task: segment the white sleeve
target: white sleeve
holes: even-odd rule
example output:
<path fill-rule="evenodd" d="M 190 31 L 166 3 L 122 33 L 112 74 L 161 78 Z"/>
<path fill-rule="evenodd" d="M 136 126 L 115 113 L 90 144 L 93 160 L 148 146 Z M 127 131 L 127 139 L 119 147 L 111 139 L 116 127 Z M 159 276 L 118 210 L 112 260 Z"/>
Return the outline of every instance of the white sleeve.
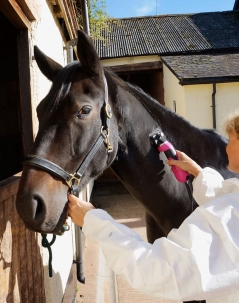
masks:
<path fill-rule="evenodd" d="M 118 223 L 106 212 L 99 209 L 87 211 L 84 220 L 83 231 L 86 237 L 88 237 L 98 242 L 100 246 L 108 264 L 115 273 L 124 277 L 132 287 L 145 294 L 159 298 L 165 298 L 173 300 L 181 300 L 180 295 L 178 291 L 173 268 L 169 262 L 160 255 L 160 243 L 151 244 L 143 241 L 141 237 L 131 229 L 124 225 Z M 162 238 L 160 242 L 167 241 L 166 238 Z"/>
<path fill-rule="evenodd" d="M 169 233 L 168 238 L 161 238 L 157 240 L 152 244 L 143 241 L 137 234 L 127 227 L 118 223 L 108 214 L 104 211 L 98 209 L 87 212 L 84 220 L 83 231 L 86 236 L 98 242 L 102 250 L 108 264 L 115 273 L 124 277 L 132 287 L 145 294 L 158 298 L 162 298 L 172 300 L 203 300 L 230 294 L 238 290 L 239 278 L 239 274 L 231 257 L 232 256 L 238 259 L 238 248 L 227 235 L 224 228 L 220 222 L 225 221 L 221 216 L 225 216 L 219 206 L 214 207 L 219 214 L 219 219 L 211 212 L 209 202 L 206 206 L 210 208 L 199 207 L 188 217 L 178 229 L 173 230 Z M 227 248 L 232 247 L 235 251 L 229 256 Z M 230 215 L 227 212 L 226 218 Z M 238 217 L 239 211 L 236 212 Z M 232 224 L 230 228 L 234 228 Z M 228 210 L 230 213 L 230 206 Z"/>
<path fill-rule="evenodd" d="M 210 201 L 216 197 L 221 195 L 224 194 L 223 191 L 219 191 L 222 187 L 223 177 L 215 170 L 208 167 L 207 167 L 202 170 L 194 180 L 193 183 L 193 196 L 198 205 L 202 205 Z"/>

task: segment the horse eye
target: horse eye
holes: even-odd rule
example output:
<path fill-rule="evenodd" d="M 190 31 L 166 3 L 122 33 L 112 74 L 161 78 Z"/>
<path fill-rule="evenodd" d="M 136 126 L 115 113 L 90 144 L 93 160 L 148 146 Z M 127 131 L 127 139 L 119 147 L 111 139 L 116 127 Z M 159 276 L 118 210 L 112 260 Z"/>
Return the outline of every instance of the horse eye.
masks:
<path fill-rule="evenodd" d="M 80 118 L 80 117 L 89 115 L 92 110 L 92 107 L 90 106 L 84 106 L 84 108 L 83 106 L 77 114 L 77 117 Z"/>

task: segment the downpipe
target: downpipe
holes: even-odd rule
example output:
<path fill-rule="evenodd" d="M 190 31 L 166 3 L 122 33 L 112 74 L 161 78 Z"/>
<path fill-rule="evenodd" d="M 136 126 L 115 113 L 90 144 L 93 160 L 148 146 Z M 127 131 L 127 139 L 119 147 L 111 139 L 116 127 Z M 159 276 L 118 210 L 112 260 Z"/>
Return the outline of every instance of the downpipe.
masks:
<path fill-rule="evenodd" d="M 213 124 L 213 128 L 216 129 L 216 98 L 215 98 L 217 90 L 216 92 L 216 83 L 213 83 L 212 101 L 212 114 Z"/>
<path fill-rule="evenodd" d="M 75 260 L 72 262 L 76 264 L 76 270 L 77 280 L 81 283 L 85 284 L 85 279 L 83 269 L 83 245 L 82 236 L 83 238 L 82 230 L 78 225 L 74 224 L 75 228 Z M 88 35 L 90 35 L 89 17 L 88 12 L 88 1 L 86 0 L 80 0 L 82 12 L 82 16 L 83 28 L 84 32 Z M 77 45 L 77 39 L 72 39 L 66 43 L 67 61 L 67 63 L 70 63 L 74 61 L 73 52 L 73 47 Z M 78 197 L 79 197 L 79 193 L 76 189 L 76 191 L 72 190 L 72 194 L 73 194 Z"/>
<path fill-rule="evenodd" d="M 75 260 L 72 262 L 76 264 L 76 272 L 77 280 L 81 283 L 85 284 L 85 279 L 83 269 L 83 243 L 82 239 L 83 235 L 82 234 L 82 230 L 78 225 L 74 224 L 75 236 Z M 70 63 L 74 61 L 73 52 L 73 48 L 77 43 L 77 39 L 73 39 L 68 41 L 66 45 L 67 59 L 67 63 Z M 70 192 L 77 197 L 79 197 L 79 192 L 74 190 Z"/>
<path fill-rule="evenodd" d="M 81 7 L 82 13 L 82 17 L 83 29 L 86 34 L 90 36 L 90 30 L 89 21 L 88 6 L 88 2 L 90 1 L 86 0 L 80 0 Z"/>
<path fill-rule="evenodd" d="M 83 243 L 82 239 L 83 233 L 82 235 L 82 230 L 79 226 L 75 224 L 75 242 L 76 250 L 75 254 L 77 259 L 73 262 L 76 263 L 77 273 L 76 271 L 77 279 L 80 283 L 86 284 L 85 283 L 85 279 L 83 271 Z M 82 13 L 83 29 L 87 35 L 90 35 L 89 17 L 88 10 L 88 1 L 86 0 L 80 0 L 81 3 Z M 77 42 L 77 39 L 73 39 L 68 42 L 72 41 L 72 43 L 68 43 L 69 50 L 68 48 L 67 52 L 70 52 L 68 56 L 71 63 L 73 60 L 73 46 L 75 46 Z"/>
<path fill-rule="evenodd" d="M 77 280 L 81 283 L 85 284 L 85 279 L 83 269 L 83 246 L 82 235 L 82 231 L 80 227 L 75 224 L 75 244 L 76 248 L 75 255 L 75 260 L 72 262 L 76 264 L 76 272 Z"/>

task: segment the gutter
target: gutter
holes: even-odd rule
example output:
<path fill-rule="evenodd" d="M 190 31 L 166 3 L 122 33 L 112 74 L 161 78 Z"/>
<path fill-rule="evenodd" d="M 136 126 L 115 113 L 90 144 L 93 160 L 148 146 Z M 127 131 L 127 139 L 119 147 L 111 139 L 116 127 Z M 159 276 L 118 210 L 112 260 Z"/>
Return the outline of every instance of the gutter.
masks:
<path fill-rule="evenodd" d="M 89 19 L 88 6 L 89 0 L 79 0 L 81 6 L 82 16 L 83 29 L 86 34 L 90 36 L 90 32 Z"/>
<path fill-rule="evenodd" d="M 239 0 L 236 0 L 234 4 L 233 11 L 237 11 L 239 8 Z"/>
<path fill-rule="evenodd" d="M 186 85 L 190 85 L 205 84 L 220 83 L 224 83 L 239 82 L 239 75 L 235 76 L 231 76 L 215 77 L 194 78 L 187 78 L 179 77 L 177 74 L 173 73 L 179 80 L 179 84 L 183 86 Z"/>

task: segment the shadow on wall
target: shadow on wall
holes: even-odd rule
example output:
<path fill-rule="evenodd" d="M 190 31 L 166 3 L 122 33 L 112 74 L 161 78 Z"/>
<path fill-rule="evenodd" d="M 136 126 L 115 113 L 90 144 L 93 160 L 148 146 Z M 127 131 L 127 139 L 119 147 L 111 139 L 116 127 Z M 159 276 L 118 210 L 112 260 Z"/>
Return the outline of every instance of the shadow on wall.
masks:
<path fill-rule="evenodd" d="M 52 271 L 53 276 L 50 279 L 48 272 L 48 266 L 44 266 L 45 288 L 45 301 L 48 303 L 59 303 L 63 302 L 62 300 L 63 296 L 62 281 L 59 272 Z"/>
<path fill-rule="evenodd" d="M 37 233 L 27 230 L 17 213 L 15 206 L 15 202 L 19 179 L 20 178 L 16 178 L 7 184 L 0 183 L 0 303 L 6 302 L 13 303 L 46 303 L 44 283 L 44 274 L 40 249 L 40 240 Z"/>

